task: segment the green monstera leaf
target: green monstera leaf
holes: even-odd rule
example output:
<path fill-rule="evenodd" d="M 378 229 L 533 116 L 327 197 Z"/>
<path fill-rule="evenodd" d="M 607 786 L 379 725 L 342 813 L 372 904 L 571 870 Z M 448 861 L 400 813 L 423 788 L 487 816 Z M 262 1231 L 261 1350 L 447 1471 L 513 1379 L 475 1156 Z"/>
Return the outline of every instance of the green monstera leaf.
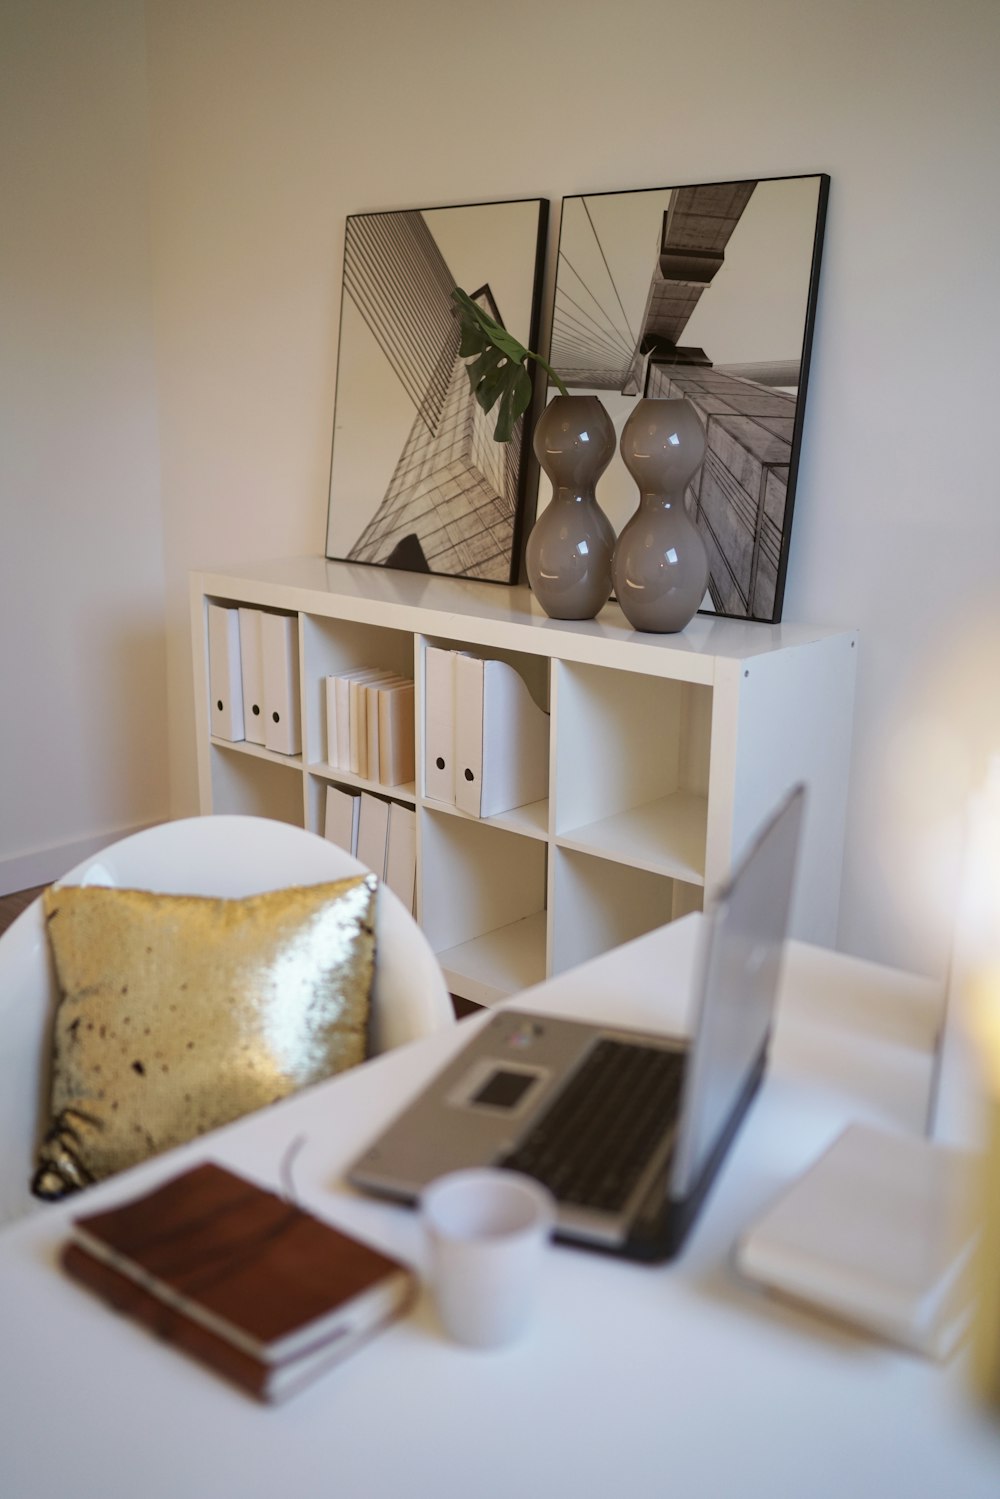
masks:
<path fill-rule="evenodd" d="M 472 389 L 480 406 L 488 412 L 499 402 L 494 438 L 498 442 L 509 442 L 516 422 L 531 403 L 532 382 L 526 366 L 526 359 L 533 359 L 545 369 L 562 394 L 567 394 L 566 387 L 555 372 L 540 356 L 527 349 L 481 308 L 459 287 L 451 295 L 457 306 L 461 327 L 460 357 L 472 360 L 467 369 Z"/>

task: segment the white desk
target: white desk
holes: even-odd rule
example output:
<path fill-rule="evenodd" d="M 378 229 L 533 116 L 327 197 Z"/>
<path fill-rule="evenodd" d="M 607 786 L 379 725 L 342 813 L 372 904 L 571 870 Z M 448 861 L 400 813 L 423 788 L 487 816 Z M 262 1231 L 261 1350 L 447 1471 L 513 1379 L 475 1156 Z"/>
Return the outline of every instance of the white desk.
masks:
<path fill-rule="evenodd" d="M 1000 1494 L 1000 1426 L 968 1402 L 961 1359 L 944 1370 L 781 1307 L 739 1281 L 728 1261 L 739 1228 L 853 1116 L 919 1126 L 925 1109 L 937 1005 L 929 986 L 850 960 L 795 946 L 789 956 L 772 1069 L 681 1260 L 647 1269 L 560 1247 L 550 1254 L 540 1318 L 525 1342 L 493 1355 L 457 1349 L 440 1338 L 428 1304 L 281 1408 L 265 1409 L 107 1308 L 57 1272 L 52 1263 L 74 1205 L 44 1209 L 0 1235 L 0 1491 L 5 1499 L 60 1499 L 74 1494 L 113 1499 L 272 1499 L 285 1494 L 363 1499 L 501 1499 L 622 1494 L 831 1499 L 977 1499 Z M 419 1234 L 413 1213 L 349 1194 L 340 1173 L 387 1116 L 464 1037 L 460 1028 L 398 1051 L 88 1193 L 87 1208 L 127 1195 L 207 1154 L 273 1186 L 287 1144 L 300 1132 L 308 1138 L 294 1169 L 300 1197 L 314 1209 L 418 1262 Z M 519 997 L 520 1004 L 673 1029 L 681 1015 L 699 918 L 690 918 Z"/>

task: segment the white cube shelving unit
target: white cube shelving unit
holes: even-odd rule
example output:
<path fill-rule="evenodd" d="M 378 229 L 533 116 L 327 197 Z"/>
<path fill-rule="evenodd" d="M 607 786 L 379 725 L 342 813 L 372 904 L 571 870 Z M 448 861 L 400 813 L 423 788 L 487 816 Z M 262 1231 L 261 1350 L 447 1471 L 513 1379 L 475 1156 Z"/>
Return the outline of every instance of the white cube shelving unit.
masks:
<path fill-rule="evenodd" d="M 857 650 L 856 633 L 790 624 L 753 624 L 698 615 L 678 636 L 635 633 L 612 603 L 592 622 L 552 621 L 545 616 L 529 591 L 304 557 L 233 570 L 196 572 L 191 579 L 200 805 L 203 812 L 251 812 L 322 831 L 324 787 L 333 783 L 402 801 L 417 808 L 417 913 L 455 994 L 485 1005 L 696 909 L 727 874 L 752 835 L 785 791 L 801 779 L 810 790 L 792 921 L 793 935 L 832 947 L 836 940 Z M 520 671 L 536 700 L 549 711 L 549 798 L 482 821 L 426 796 L 423 775 L 423 653 L 430 644 L 503 659 Z M 210 736 L 206 616 L 210 601 L 293 613 L 298 618 L 303 754 L 288 756 Z M 324 676 L 374 664 L 416 679 L 416 783 L 390 790 L 330 766 L 325 743 Z"/>

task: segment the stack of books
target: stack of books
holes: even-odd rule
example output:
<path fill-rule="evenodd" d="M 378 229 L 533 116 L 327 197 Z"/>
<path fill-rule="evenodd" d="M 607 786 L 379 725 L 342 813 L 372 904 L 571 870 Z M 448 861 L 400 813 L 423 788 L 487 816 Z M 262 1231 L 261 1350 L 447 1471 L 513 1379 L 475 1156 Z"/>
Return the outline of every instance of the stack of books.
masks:
<path fill-rule="evenodd" d="M 819 1159 L 788 1187 L 740 1240 L 735 1259 L 742 1272 L 771 1291 L 926 1356 L 941 1360 L 949 1358 L 969 1326 L 973 1311 L 970 1276 L 977 1226 L 974 1211 L 975 1162 L 972 1153 L 858 1122 L 847 1127 Z"/>
<path fill-rule="evenodd" d="M 187 1171 L 151 1192 L 113 1209 L 77 1218 L 62 1257 L 66 1271 L 119 1309 L 264 1401 L 280 1401 L 348 1355 L 381 1328 L 407 1311 L 416 1294 L 417 1280 L 410 1267 L 210 1161 Z"/>
<path fill-rule="evenodd" d="M 361 668 L 325 678 L 328 762 L 331 767 L 388 787 L 411 783 L 415 777 L 414 681 L 382 668 Z"/>

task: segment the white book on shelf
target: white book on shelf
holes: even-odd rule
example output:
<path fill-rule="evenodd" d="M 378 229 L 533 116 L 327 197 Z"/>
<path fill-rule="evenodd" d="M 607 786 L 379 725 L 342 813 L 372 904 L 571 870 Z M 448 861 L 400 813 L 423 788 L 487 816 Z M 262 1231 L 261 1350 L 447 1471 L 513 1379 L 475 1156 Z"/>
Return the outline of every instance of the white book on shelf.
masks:
<path fill-rule="evenodd" d="M 301 750 L 301 717 L 299 687 L 298 617 L 264 612 L 261 617 L 265 734 L 265 747 L 282 754 L 298 754 Z"/>
<path fill-rule="evenodd" d="M 548 714 L 535 702 L 521 675 L 506 662 L 458 654 L 455 659 L 455 805 L 474 816 L 490 817 L 546 797 L 548 787 Z"/>
<path fill-rule="evenodd" d="M 389 816 L 385 883 L 400 899 L 408 911 L 413 912 L 415 904 L 416 846 L 416 814 L 415 809 L 394 802 L 390 805 Z"/>
<path fill-rule="evenodd" d="M 424 655 L 424 786 L 427 797 L 448 804 L 454 804 L 456 799 L 454 767 L 454 652 L 443 648 L 427 646 Z"/>
<path fill-rule="evenodd" d="M 336 675 L 334 680 L 335 706 L 336 759 L 331 758 L 331 763 L 343 770 L 350 770 L 350 681 L 372 668 L 356 668 Z"/>
<path fill-rule="evenodd" d="M 263 678 L 261 610 L 241 606 L 238 612 L 242 686 L 244 729 L 246 741 L 261 745 L 265 743 L 265 726 L 263 704 Z"/>
<path fill-rule="evenodd" d="M 233 741 L 241 741 L 245 738 L 240 650 L 239 609 L 208 603 L 208 642 L 211 732 L 218 737 Z"/>
<path fill-rule="evenodd" d="M 385 878 L 385 871 L 390 803 L 363 791 L 361 798 L 356 855 L 358 860 L 381 879 Z"/>
<path fill-rule="evenodd" d="M 369 780 L 380 782 L 382 778 L 380 772 L 380 740 L 379 693 L 384 689 L 403 684 L 405 680 L 398 674 L 390 674 L 385 677 L 373 680 L 362 687 L 366 716 L 366 768 L 364 773 Z"/>
<path fill-rule="evenodd" d="M 329 675 L 324 678 L 323 686 L 326 734 L 326 763 L 334 768 L 345 769 L 339 760 L 337 746 L 337 695 L 336 690 L 337 676 Z"/>
<path fill-rule="evenodd" d="M 379 685 L 374 691 L 377 703 L 378 725 L 379 782 L 389 787 L 415 782 L 415 689 L 413 680 L 404 680 L 399 683 Z"/>
<path fill-rule="evenodd" d="M 349 685 L 349 710 L 350 768 L 352 773 L 365 778 L 371 778 L 368 765 L 367 698 L 365 689 L 368 685 L 391 677 L 393 673 L 385 669 L 377 668 L 353 678 Z"/>
<path fill-rule="evenodd" d="M 336 761 L 331 760 L 339 769 L 351 771 L 351 684 L 358 681 L 367 680 L 378 673 L 381 668 L 373 667 L 361 667 L 338 673 L 335 679 L 336 702 L 335 707 L 337 754 Z"/>
<path fill-rule="evenodd" d="M 360 793 L 353 793 L 336 786 L 328 786 L 326 792 L 324 837 L 353 854 L 357 855 L 360 806 L 361 800 Z"/>

